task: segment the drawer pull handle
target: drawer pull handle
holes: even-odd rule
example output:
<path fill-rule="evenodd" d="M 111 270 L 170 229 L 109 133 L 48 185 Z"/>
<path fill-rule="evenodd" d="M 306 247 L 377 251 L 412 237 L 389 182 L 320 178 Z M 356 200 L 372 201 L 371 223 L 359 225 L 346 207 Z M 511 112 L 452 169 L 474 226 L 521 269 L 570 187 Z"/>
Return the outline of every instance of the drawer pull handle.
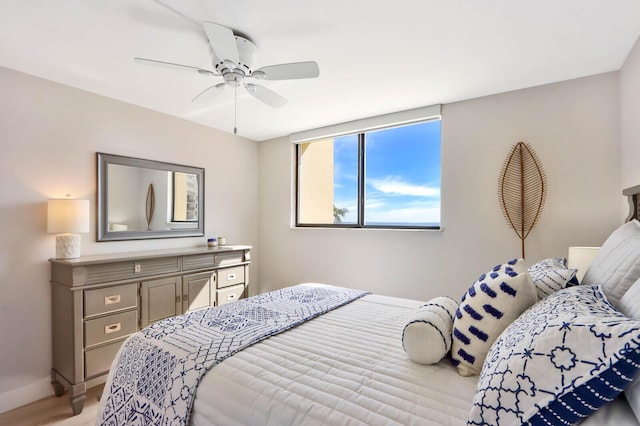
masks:
<path fill-rule="evenodd" d="M 228 295 L 227 294 L 227 299 L 228 301 L 235 300 L 236 298 L 236 294 L 232 293 Z"/>
<path fill-rule="evenodd" d="M 188 295 L 186 294 L 184 295 L 183 295 L 182 299 L 183 301 L 187 301 L 188 299 Z"/>
<path fill-rule="evenodd" d="M 105 296 L 104 299 L 104 303 L 105 305 L 109 305 L 113 304 L 120 303 L 121 299 L 121 295 L 120 294 L 116 294 L 116 295 Z"/>
<path fill-rule="evenodd" d="M 108 334 L 120 331 L 122 327 L 120 322 L 116 323 L 115 323 L 107 325 L 104 328 L 104 333 L 107 334 Z"/>
<path fill-rule="evenodd" d="M 227 279 L 227 280 L 231 281 L 229 280 L 232 280 L 236 279 L 236 274 L 228 274 Z"/>

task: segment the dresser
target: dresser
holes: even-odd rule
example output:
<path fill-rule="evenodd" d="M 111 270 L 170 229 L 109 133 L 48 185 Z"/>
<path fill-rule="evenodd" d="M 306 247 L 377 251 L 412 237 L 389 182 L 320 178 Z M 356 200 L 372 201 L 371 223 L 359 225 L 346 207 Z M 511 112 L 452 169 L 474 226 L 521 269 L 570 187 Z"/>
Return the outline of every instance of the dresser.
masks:
<path fill-rule="evenodd" d="M 232 302 L 247 295 L 249 283 L 250 246 L 238 246 L 192 248 L 176 250 L 161 250 L 80 257 L 76 259 L 51 259 L 52 312 L 53 330 L 53 364 L 51 372 L 51 381 L 56 395 L 61 396 L 68 388 L 73 414 L 82 412 L 87 388 L 104 382 L 112 362 L 124 340 L 131 334 L 157 321 L 191 311 Z"/>

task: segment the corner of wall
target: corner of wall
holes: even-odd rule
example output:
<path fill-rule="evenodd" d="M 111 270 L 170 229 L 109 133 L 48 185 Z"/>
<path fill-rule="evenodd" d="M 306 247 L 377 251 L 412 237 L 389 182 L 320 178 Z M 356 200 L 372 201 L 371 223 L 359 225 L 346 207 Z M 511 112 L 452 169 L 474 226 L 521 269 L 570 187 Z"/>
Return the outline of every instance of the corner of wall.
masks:
<path fill-rule="evenodd" d="M 640 184 L 640 168 L 637 164 L 637 160 L 640 156 L 640 122 L 637 118 L 637 112 L 640 108 L 640 38 L 638 38 L 619 72 L 619 82 L 620 112 L 619 116 L 620 136 L 621 188 L 624 188 Z"/>

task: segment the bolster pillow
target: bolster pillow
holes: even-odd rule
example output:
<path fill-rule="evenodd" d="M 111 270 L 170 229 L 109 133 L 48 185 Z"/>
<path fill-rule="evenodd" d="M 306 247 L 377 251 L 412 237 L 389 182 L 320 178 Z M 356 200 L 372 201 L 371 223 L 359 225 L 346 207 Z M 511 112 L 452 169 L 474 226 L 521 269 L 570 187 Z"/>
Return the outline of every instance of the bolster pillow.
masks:
<path fill-rule="evenodd" d="M 451 347 L 451 336 L 454 316 L 459 303 L 450 298 L 445 296 L 435 298 L 420 307 L 408 320 L 403 330 L 402 339 L 403 348 L 412 361 L 422 364 L 433 364 L 439 362 L 449 351 Z"/>

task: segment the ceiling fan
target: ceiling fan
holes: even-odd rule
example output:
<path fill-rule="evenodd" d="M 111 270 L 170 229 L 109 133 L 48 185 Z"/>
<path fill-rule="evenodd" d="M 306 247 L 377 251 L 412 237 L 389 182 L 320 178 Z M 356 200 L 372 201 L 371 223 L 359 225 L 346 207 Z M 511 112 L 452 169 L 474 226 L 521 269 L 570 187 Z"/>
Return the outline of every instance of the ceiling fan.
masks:
<path fill-rule="evenodd" d="M 217 94 L 228 86 L 234 88 L 235 102 L 237 110 L 237 88 L 243 86 L 250 95 L 275 109 L 288 103 L 286 99 L 265 86 L 245 81 L 249 79 L 262 80 L 285 80 L 314 78 L 319 76 L 319 68 L 317 62 L 311 61 L 279 64 L 266 66 L 257 69 L 253 69 L 257 55 L 257 49 L 254 43 L 246 37 L 235 34 L 232 29 L 210 21 L 199 21 L 187 16 L 160 0 L 153 1 L 197 25 L 204 30 L 209 43 L 213 69 L 205 69 L 198 67 L 139 57 L 134 58 L 135 62 L 139 63 L 185 70 L 216 78 L 222 77 L 222 81 L 207 88 L 193 98 L 192 102 L 206 102 L 212 100 Z M 234 123 L 234 135 L 238 132 Z"/>

